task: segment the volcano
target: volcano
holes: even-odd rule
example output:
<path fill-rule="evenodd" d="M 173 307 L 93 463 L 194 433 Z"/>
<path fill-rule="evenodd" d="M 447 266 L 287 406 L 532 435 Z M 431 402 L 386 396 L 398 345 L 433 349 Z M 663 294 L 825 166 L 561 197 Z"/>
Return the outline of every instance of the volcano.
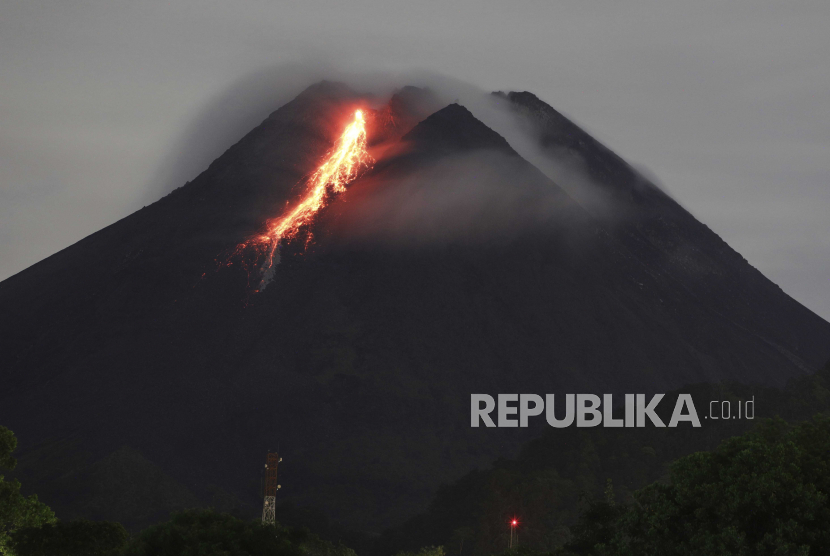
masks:
<path fill-rule="evenodd" d="M 272 114 L 194 179 L 165 197 L 0 283 L 1 422 L 21 440 L 19 478 L 62 516 L 114 519 L 137 527 L 166 517 L 170 510 L 201 504 L 255 510 L 260 503 L 260 471 L 267 450 L 281 450 L 281 498 L 318 507 L 347 526 L 370 531 L 399 523 L 423 509 L 439 485 L 514 452 L 535 430 L 470 429 L 469 394 L 508 392 L 659 392 L 692 382 L 734 380 L 775 385 L 818 368 L 830 355 L 830 325 L 789 297 L 663 191 L 566 118 L 529 92 L 492 95 L 553 162 L 570 161 L 584 168 L 603 211 L 577 192 L 553 181 L 462 105 L 444 103 L 427 90 L 407 86 L 386 102 L 325 81 L 311 87 Z M 377 163 L 357 176 L 292 237 L 282 240 L 268 287 L 256 293 L 263 263 L 256 253 L 233 259 L 234 250 L 299 201 L 303 189 L 357 111 L 366 113 L 368 147 Z"/>

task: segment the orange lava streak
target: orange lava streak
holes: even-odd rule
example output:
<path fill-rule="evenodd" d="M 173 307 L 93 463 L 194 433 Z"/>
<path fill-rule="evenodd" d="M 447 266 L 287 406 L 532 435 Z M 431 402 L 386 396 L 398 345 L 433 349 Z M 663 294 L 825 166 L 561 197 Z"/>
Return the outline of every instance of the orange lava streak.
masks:
<path fill-rule="evenodd" d="M 236 260 L 245 268 L 250 277 L 250 268 L 246 252 L 250 249 L 259 257 L 265 254 L 265 260 L 260 269 L 261 277 L 259 287 L 254 291 L 260 291 L 266 287 L 273 277 L 274 265 L 279 262 L 279 248 L 282 240 L 296 238 L 304 226 L 310 224 L 317 212 L 325 206 L 333 195 L 344 192 L 348 184 L 359 176 L 362 170 L 370 168 L 374 161 L 367 151 L 366 122 L 362 111 L 357 109 L 353 122 L 348 125 L 332 150 L 328 153 L 325 161 L 307 180 L 304 195 L 298 204 L 279 217 L 266 221 L 265 231 L 261 234 L 250 238 L 237 246 L 233 253 L 221 266 L 232 266 Z M 311 236 L 309 232 L 305 242 L 310 241 Z"/>
<path fill-rule="evenodd" d="M 355 179 L 362 168 L 367 168 L 373 161 L 366 148 L 366 138 L 365 119 L 361 110 L 356 110 L 355 120 L 349 124 L 326 161 L 309 179 L 306 194 L 302 201 L 287 214 L 267 222 L 267 232 L 259 239 L 269 245 L 268 256 L 263 268 L 264 272 L 273 265 L 274 256 L 281 240 L 294 238 L 303 226 L 309 223 L 317 212 L 326 205 L 328 192 L 336 194 L 345 191 L 346 185 Z"/>

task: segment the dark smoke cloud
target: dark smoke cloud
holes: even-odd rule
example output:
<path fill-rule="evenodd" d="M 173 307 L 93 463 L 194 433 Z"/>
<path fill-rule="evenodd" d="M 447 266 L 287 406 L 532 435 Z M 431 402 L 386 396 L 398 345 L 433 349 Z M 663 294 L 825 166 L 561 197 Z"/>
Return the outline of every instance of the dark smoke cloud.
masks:
<path fill-rule="evenodd" d="M 147 202 L 153 202 L 161 196 L 191 180 L 229 147 L 266 118 L 270 113 L 289 101 L 307 87 L 321 80 L 342 81 L 358 92 L 373 96 L 382 102 L 389 98 L 396 90 L 408 85 L 426 88 L 436 95 L 439 108 L 454 102 L 464 105 L 480 120 L 505 138 L 519 154 L 560 185 L 591 212 L 607 218 L 613 216 L 612 209 L 576 159 L 565 156 L 551 158 L 550 153 L 542 151 L 532 133 L 525 129 L 509 108 L 492 97 L 490 92 L 470 83 L 429 71 L 356 73 L 339 70 L 333 62 L 318 61 L 313 63 L 297 64 L 264 68 L 241 79 L 206 104 L 197 118 L 190 122 L 154 174 L 148 186 Z"/>

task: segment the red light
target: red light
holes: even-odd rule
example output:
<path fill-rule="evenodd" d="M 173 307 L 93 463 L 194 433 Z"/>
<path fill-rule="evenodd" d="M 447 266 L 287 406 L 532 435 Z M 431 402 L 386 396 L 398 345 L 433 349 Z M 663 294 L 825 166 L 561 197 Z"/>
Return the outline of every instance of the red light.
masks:
<path fill-rule="evenodd" d="M 511 525 L 516 526 L 517 524 L 517 520 L 513 519 L 515 520 L 512 520 Z"/>

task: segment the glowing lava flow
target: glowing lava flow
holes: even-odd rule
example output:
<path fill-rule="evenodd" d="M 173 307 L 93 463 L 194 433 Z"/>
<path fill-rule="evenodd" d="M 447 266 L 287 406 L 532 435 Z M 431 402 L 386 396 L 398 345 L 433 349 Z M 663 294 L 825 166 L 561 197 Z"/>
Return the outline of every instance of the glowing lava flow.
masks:
<path fill-rule="evenodd" d="M 238 247 L 237 251 L 251 245 L 266 252 L 266 259 L 262 266 L 262 279 L 259 290 L 263 289 L 271 279 L 276 258 L 278 263 L 280 241 L 297 237 L 302 228 L 311 222 L 317 212 L 324 207 L 332 194 L 342 193 L 350 182 L 357 178 L 361 170 L 368 168 L 374 163 L 366 148 L 366 124 L 362 110 L 356 110 L 354 121 L 349 124 L 326 160 L 308 180 L 305 194 L 300 203 L 286 214 L 266 222 L 266 231 L 261 235 L 252 239 Z"/>

